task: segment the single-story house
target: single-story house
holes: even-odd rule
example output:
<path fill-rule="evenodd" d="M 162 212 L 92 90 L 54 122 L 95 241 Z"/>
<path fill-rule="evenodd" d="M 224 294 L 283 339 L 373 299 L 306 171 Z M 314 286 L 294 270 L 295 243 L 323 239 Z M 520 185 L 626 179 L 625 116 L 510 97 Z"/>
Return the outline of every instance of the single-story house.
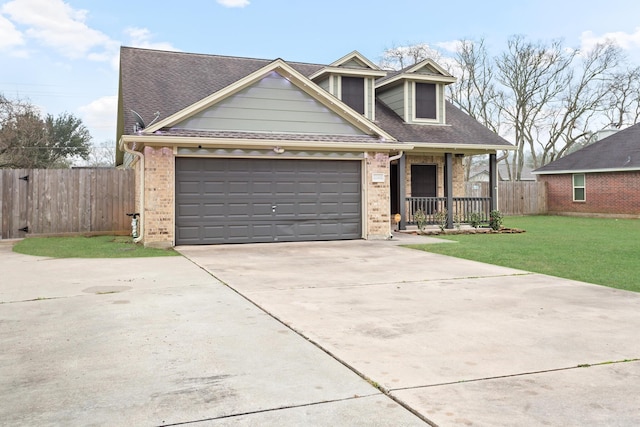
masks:
<path fill-rule="evenodd" d="M 466 155 L 489 154 L 494 183 L 496 152 L 513 146 L 445 100 L 445 87 L 456 79 L 430 59 L 396 72 L 384 71 L 355 50 L 329 65 L 176 52 L 121 47 L 116 164 L 136 169 L 136 207 L 140 214 L 139 237 L 147 246 L 169 247 L 173 245 L 388 238 L 398 213 L 400 229 L 414 221 L 413 213 L 420 208 L 431 217 L 447 208 L 447 221 L 451 227 L 453 215 L 476 209 L 486 212 L 495 207 L 495 196 L 482 200 L 464 198 L 462 158 Z"/>
<path fill-rule="evenodd" d="M 635 124 L 535 170 L 537 180 L 546 183 L 548 212 L 552 214 L 625 217 L 640 217 L 640 124 Z"/>

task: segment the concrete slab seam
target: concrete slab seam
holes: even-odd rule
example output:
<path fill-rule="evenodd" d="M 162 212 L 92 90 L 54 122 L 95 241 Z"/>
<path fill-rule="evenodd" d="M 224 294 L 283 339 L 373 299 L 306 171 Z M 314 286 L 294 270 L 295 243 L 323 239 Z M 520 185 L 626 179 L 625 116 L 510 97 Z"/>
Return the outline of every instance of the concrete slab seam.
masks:
<path fill-rule="evenodd" d="M 563 371 L 567 371 L 592 367 L 612 365 L 616 364 L 640 362 L 640 358 L 632 358 L 613 361 L 579 364 L 575 366 L 551 369 L 536 371 L 505 375 L 456 381 L 418 386 L 402 387 L 387 390 L 391 393 L 399 391 L 413 390 L 436 387 L 486 381 L 500 379 L 513 378 L 540 374 Z"/>
<path fill-rule="evenodd" d="M 253 301 L 204 267 L 187 257 L 185 257 L 208 274 L 232 290 L 238 295 L 281 324 L 285 327 L 304 339 L 354 373 L 380 391 L 380 394 L 384 395 L 432 427 L 437 427 L 439 426 L 420 413 L 391 394 L 383 387 L 332 353 L 313 340 L 291 326 L 258 304 Z M 371 395 L 379 395 L 377 393 Z"/>
<path fill-rule="evenodd" d="M 314 402 L 303 404 L 278 407 L 260 410 L 237 413 L 215 417 L 206 418 L 197 420 L 186 421 L 167 424 L 160 424 L 159 427 L 170 427 L 194 424 L 199 423 L 225 419 L 231 419 L 236 417 L 259 414 L 273 412 L 290 409 L 309 407 L 354 400 L 372 397 L 381 395 L 379 393 L 373 393 L 375 394 L 359 395 L 352 397 Z"/>

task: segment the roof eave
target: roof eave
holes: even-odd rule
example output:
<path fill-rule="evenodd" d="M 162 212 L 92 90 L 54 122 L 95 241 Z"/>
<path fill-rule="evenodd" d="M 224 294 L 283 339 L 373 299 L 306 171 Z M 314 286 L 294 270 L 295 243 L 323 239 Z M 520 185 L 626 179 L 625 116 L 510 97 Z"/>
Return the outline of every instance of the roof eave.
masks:
<path fill-rule="evenodd" d="M 617 168 L 608 168 L 586 169 L 578 169 L 556 170 L 544 171 L 536 170 L 531 173 L 537 175 L 549 175 L 560 174 L 593 173 L 621 172 L 625 172 L 640 171 L 640 166 L 633 166 L 635 167 Z"/>
<path fill-rule="evenodd" d="M 412 74 L 402 73 L 388 79 L 386 79 L 376 84 L 375 88 L 378 89 L 399 82 L 397 81 L 406 80 L 422 82 L 439 83 L 443 83 L 446 85 L 454 83 L 458 80 L 454 77 L 433 75 L 417 74 Z"/>
<path fill-rule="evenodd" d="M 124 135 L 122 138 L 124 142 L 133 142 L 147 146 L 181 146 L 185 147 L 194 146 L 229 148 L 266 148 L 281 147 L 287 149 L 310 149 L 322 151 L 386 151 L 409 150 L 414 148 L 413 144 L 394 142 L 340 142 L 287 140 L 279 139 L 252 139 L 230 138 L 197 137 L 162 135 Z"/>
<path fill-rule="evenodd" d="M 512 145 L 486 144 L 463 144 L 465 143 L 455 144 L 427 143 L 420 142 L 405 142 L 413 145 L 415 150 L 429 149 L 456 151 L 475 151 L 487 153 L 497 151 L 514 150 L 517 148 Z"/>

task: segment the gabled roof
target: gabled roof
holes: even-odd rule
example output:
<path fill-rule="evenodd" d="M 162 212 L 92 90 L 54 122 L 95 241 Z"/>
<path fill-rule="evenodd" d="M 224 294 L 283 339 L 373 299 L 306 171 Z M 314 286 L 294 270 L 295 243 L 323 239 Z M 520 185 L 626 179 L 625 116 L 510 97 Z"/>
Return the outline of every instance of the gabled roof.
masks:
<path fill-rule="evenodd" d="M 358 51 L 354 51 L 325 67 L 308 77 L 312 80 L 316 80 L 328 74 L 352 74 L 360 76 L 382 77 L 386 76 L 387 72 L 381 69 L 375 64 L 362 55 Z M 349 64 L 358 64 L 358 67 L 354 67 Z"/>
<path fill-rule="evenodd" d="M 269 60 L 153 50 L 126 47 L 122 47 L 120 58 L 119 110 L 117 140 L 121 135 L 133 133 L 135 120 L 130 111 L 132 109 L 139 113 L 143 119 L 151 121 L 156 112 L 160 113 L 159 119 L 163 120 L 210 95 L 227 87 L 273 62 Z M 289 66 L 304 75 L 309 75 L 322 68 L 322 65 L 288 62 Z"/>
<path fill-rule="evenodd" d="M 163 119 L 144 130 L 143 134 L 151 134 L 165 127 L 171 127 L 182 121 L 253 84 L 263 77 L 272 72 L 276 72 L 313 98 L 319 101 L 355 127 L 368 134 L 372 134 L 385 140 L 394 140 L 389 134 L 347 106 L 327 92 L 314 85 L 305 77 L 281 59 L 277 59 L 261 68 L 214 93 Z"/>
<path fill-rule="evenodd" d="M 447 125 L 423 125 L 407 124 L 393 111 L 381 102 L 376 100 L 376 121 L 372 122 L 353 111 L 339 100 L 312 82 L 310 78 L 327 69 L 326 65 L 284 61 L 174 52 L 121 47 L 117 141 L 124 135 L 137 135 L 134 129 L 136 119 L 130 110 L 135 110 L 149 124 L 155 113 L 159 113 L 158 121 L 148 128 L 148 132 L 173 123 L 233 92 L 237 88 L 251 81 L 269 70 L 275 70 L 291 76 L 294 82 L 322 101 L 348 111 L 339 114 L 360 126 L 368 126 L 367 133 L 383 137 L 388 142 L 398 141 L 410 144 L 416 143 L 426 147 L 472 150 L 513 149 L 512 145 L 448 102 L 446 108 Z M 415 79 L 439 77 L 450 80 L 455 79 L 429 59 L 390 76 L 394 78 L 404 73 Z M 332 64 L 344 71 L 349 69 L 341 66 L 350 61 L 355 60 L 369 67 L 371 72 L 386 73 L 355 51 Z M 199 134 L 200 137 L 219 138 L 215 133 Z M 117 151 L 117 164 L 122 163 L 122 152 Z"/>
<path fill-rule="evenodd" d="M 599 172 L 628 171 L 640 170 L 640 122 L 577 151 L 563 157 L 535 170 L 533 174 L 553 174 Z"/>
<path fill-rule="evenodd" d="M 388 132 L 398 141 L 409 143 L 413 143 L 418 147 L 421 143 L 433 147 L 449 147 L 455 145 L 462 149 L 496 149 L 505 150 L 514 149 L 513 145 L 447 101 L 446 108 L 447 125 L 426 125 L 405 123 L 402 118 L 381 101 L 376 100 L 376 123 Z"/>
<path fill-rule="evenodd" d="M 456 78 L 449 73 L 432 60 L 428 58 L 427 59 L 398 71 L 390 73 L 386 76 L 376 81 L 376 88 L 380 88 L 391 85 L 402 80 L 412 80 L 430 82 L 435 82 L 448 84 L 456 82 Z"/>

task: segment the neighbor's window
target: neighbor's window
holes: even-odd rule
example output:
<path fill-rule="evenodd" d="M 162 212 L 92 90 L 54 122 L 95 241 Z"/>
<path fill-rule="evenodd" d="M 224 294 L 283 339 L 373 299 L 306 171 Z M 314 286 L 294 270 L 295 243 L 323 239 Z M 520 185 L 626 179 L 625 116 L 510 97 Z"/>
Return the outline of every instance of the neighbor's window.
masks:
<path fill-rule="evenodd" d="M 342 97 L 342 101 L 361 114 L 364 114 L 365 99 L 364 78 L 358 77 L 352 77 L 342 76 L 341 80 L 342 88 L 341 87 Z"/>
<path fill-rule="evenodd" d="M 586 201 L 585 195 L 586 197 L 585 190 L 585 174 L 573 174 L 573 201 Z"/>
<path fill-rule="evenodd" d="M 419 83 L 415 82 L 415 115 L 416 119 L 426 119 L 437 120 L 437 105 L 436 84 L 428 83 Z"/>

